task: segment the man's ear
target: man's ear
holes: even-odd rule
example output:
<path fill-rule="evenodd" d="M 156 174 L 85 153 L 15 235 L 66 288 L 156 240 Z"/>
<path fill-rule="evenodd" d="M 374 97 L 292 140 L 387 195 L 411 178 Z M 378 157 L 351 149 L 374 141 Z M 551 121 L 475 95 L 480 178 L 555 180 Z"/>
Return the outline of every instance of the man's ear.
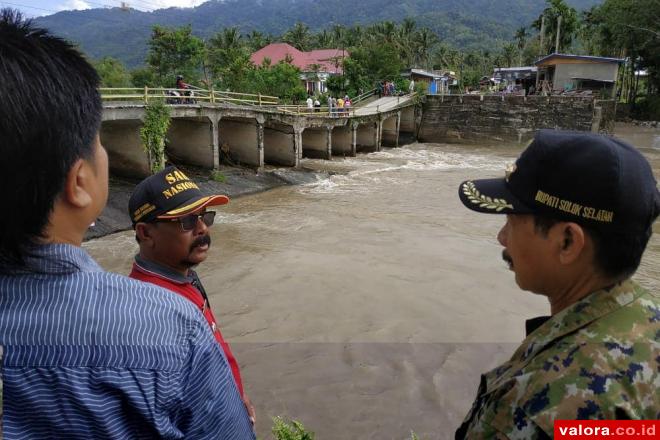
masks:
<path fill-rule="evenodd" d="M 138 239 L 141 245 L 143 244 L 147 245 L 153 242 L 153 230 L 152 225 L 146 224 L 148 223 L 138 222 L 135 226 L 135 232 Z"/>
<path fill-rule="evenodd" d="M 92 168 L 88 162 L 81 158 L 76 161 L 67 174 L 63 194 L 65 202 L 77 208 L 87 208 L 92 202 L 92 196 L 90 192 L 92 181 L 90 180 L 93 176 L 93 172 Z"/>
<path fill-rule="evenodd" d="M 571 264 L 580 258 L 585 251 L 585 233 L 581 226 L 576 223 L 569 222 L 563 223 L 563 222 L 558 225 L 559 227 L 557 239 L 560 244 L 559 257 L 561 264 Z"/>

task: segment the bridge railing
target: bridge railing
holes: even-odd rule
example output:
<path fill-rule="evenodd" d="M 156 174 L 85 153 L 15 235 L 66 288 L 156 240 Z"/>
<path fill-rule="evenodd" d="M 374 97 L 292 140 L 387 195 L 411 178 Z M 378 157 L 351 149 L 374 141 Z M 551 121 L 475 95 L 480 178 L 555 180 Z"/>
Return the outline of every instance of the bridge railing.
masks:
<path fill-rule="evenodd" d="M 164 100 L 169 104 L 191 104 L 197 102 L 207 102 L 212 104 L 219 103 L 228 103 L 238 105 L 265 106 L 276 106 L 279 102 L 279 98 L 267 95 L 244 93 L 216 91 L 196 88 L 188 89 L 166 88 L 157 88 L 145 87 L 143 88 L 98 88 L 101 94 L 101 98 L 105 101 L 138 101 L 146 104 L 150 101 L 159 100 Z"/>
<path fill-rule="evenodd" d="M 377 93 L 377 89 L 373 89 L 358 95 L 355 99 L 351 100 L 352 104 L 355 105 L 373 96 Z"/>
<path fill-rule="evenodd" d="M 275 108 L 282 112 L 298 116 L 315 117 L 342 117 L 355 116 L 355 108 L 337 108 L 333 107 L 331 112 L 327 105 L 320 108 L 315 107 L 313 108 L 309 108 L 305 105 L 279 105 Z"/>

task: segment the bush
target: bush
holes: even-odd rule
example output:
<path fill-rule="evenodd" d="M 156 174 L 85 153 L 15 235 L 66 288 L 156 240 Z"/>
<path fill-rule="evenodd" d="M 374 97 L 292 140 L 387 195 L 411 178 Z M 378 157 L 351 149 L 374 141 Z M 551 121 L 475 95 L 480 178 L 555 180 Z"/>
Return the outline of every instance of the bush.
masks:
<path fill-rule="evenodd" d="M 649 95 L 639 100 L 634 107 L 633 118 L 643 120 L 660 121 L 660 96 L 656 95 Z"/>
<path fill-rule="evenodd" d="M 227 177 L 222 173 L 218 171 L 213 171 L 211 175 L 212 180 L 213 180 L 220 183 L 226 183 Z"/>
<path fill-rule="evenodd" d="M 308 432 L 300 422 L 293 420 L 289 422 L 285 421 L 282 417 L 274 417 L 273 419 L 274 425 L 272 429 L 273 434 L 277 440 L 314 440 L 314 432 Z"/>

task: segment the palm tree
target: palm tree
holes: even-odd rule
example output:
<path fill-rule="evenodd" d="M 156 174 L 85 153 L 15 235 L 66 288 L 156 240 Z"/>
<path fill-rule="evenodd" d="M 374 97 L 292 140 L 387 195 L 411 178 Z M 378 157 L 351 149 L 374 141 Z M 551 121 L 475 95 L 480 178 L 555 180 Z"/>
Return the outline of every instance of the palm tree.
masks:
<path fill-rule="evenodd" d="M 338 47 L 342 46 L 345 42 L 346 34 L 346 28 L 342 25 L 337 24 L 332 27 L 332 43 L 334 47 Z"/>
<path fill-rule="evenodd" d="M 546 0 L 548 6 L 541 14 L 535 22 L 531 25 L 539 31 L 541 27 L 542 17 L 545 17 L 544 26 L 544 38 L 546 42 L 543 46 L 548 45 L 550 53 L 558 52 L 561 49 L 568 50 L 578 29 L 578 19 L 576 10 L 566 4 L 564 0 Z M 559 48 L 556 47 L 556 39 L 558 19 L 559 15 L 562 17 L 561 22 Z M 540 50 L 544 51 L 545 47 Z"/>
<path fill-rule="evenodd" d="M 414 51 L 416 60 L 423 64 L 423 68 L 429 69 L 430 52 L 433 46 L 437 44 L 439 40 L 436 34 L 427 28 L 422 28 L 415 34 L 414 43 Z"/>
<path fill-rule="evenodd" d="M 416 55 L 415 40 L 414 42 L 415 36 L 416 22 L 411 18 L 405 18 L 401 24 L 400 28 L 397 34 L 395 43 L 399 50 L 408 67 L 412 67 Z"/>
<path fill-rule="evenodd" d="M 297 22 L 292 29 L 288 30 L 284 35 L 283 39 L 286 43 L 290 44 L 299 50 L 303 51 L 307 51 L 309 49 L 311 36 L 310 34 L 309 27 L 301 22 Z"/>
<path fill-rule="evenodd" d="M 516 46 L 512 43 L 506 43 L 503 47 L 501 55 L 503 60 L 507 67 L 512 67 L 515 60 Z"/>
<path fill-rule="evenodd" d="M 515 35 L 515 38 L 517 42 L 517 46 L 519 51 L 519 58 L 518 65 L 521 66 L 522 64 L 522 56 L 524 48 L 525 48 L 527 36 L 526 27 L 522 27 L 518 28 Z"/>
<path fill-rule="evenodd" d="M 332 44 L 332 36 L 325 30 L 323 30 L 323 31 L 317 34 L 316 37 L 316 46 L 319 48 L 329 48 Z"/>

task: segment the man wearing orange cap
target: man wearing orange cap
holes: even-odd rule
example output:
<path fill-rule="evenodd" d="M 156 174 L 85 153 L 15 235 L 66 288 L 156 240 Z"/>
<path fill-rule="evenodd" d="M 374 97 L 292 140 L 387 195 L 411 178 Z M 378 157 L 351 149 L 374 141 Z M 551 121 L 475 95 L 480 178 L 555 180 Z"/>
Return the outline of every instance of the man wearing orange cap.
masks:
<path fill-rule="evenodd" d="M 205 260 L 211 243 L 209 228 L 214 223 L 215 211 L 207 211 L 207 207 L 227 204 L 229 200 L 225 195 L 203 195 L 196 183 L 175 167 L 171 166 L 147 178 L 137 185 L 129 201 L 129 214 L 132 220 L 140 250 L 135 259 L 130 277 L 139 280 L 158 285 L 177 293 L 194 303 L 206 319 L 216 339 L 221 346 L 233 373 L 236 385 L 253 423 L 255 419 L 254 407 L 244 392 L 239 366 L 228 344 L 224 339 L 211 309 L 207 294 L 198 276 L 192 268 Z"/>

